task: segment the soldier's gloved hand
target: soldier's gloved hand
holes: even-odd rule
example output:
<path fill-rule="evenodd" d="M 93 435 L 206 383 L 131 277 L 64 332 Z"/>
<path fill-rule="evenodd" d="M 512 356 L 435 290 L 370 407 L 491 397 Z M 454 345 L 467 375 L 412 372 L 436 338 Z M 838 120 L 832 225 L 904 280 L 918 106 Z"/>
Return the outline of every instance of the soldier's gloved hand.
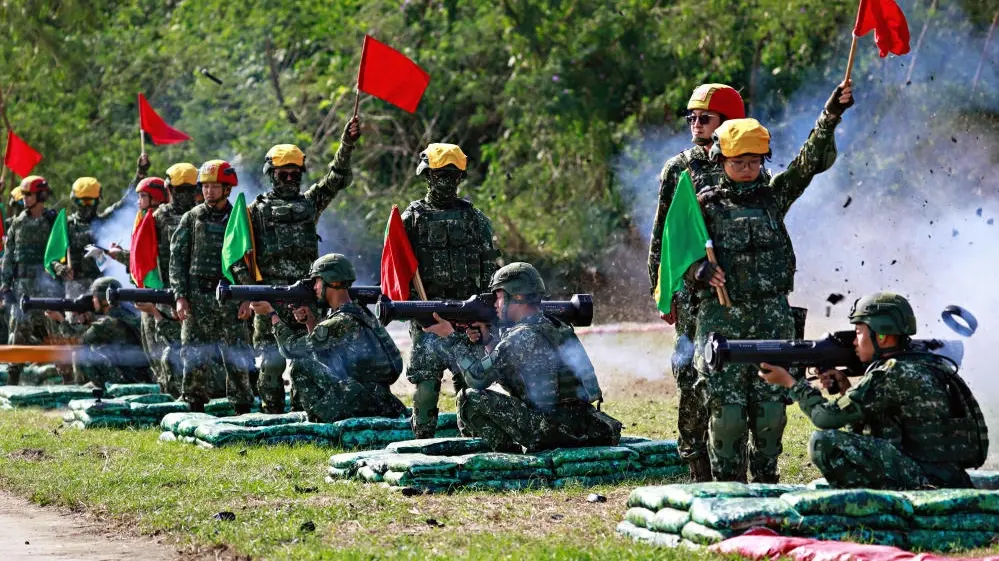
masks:
<path fill-rule="evenodd" d="M 57 276 L 67 280 L 73 280 L 73 273 L 72 269 L 65 264 L 57 261 L 52 263 L 52 268 L 56 275 Z"/>
<path fill-rule="evenodd" d="M 831 393 L 836 393 L 843 394 L 851 387 L 851 383 L 847 377 L 845 372 L 837 369 L 824 370 L 818 374 L 820 382 L 824 389 Z"/>
<path fill-rule="evenodd" d="M 143 152 L 138 158 L 137 163 L 137 169 L 140 175 L 144 177 L 147 173 L 150 167 L 150 162 L 147 153 Z"/>
<path fill-rule="evenodd" d="M 695 279 L 699 282 L 704 283 L 716 288 L 725 286 L 725 275 L 723 270 L 718 266 L 713 264 L 705 259 L 698 267 L 695 273 Z"/>
<path fill-rule="evenodd" d="M 669 313 L 660 313 L 660 318 L 665 322 L 670 325 L 674 325 L 677 320 L 677 308 L 676 303 L 674 298 L 671 302 L 671 308 Z"/>
<path fill-rule="evenodd" d="M 345 127 L 341 137 L 341 141 L 349 145 L 353 145 L 360 137 L 361 133 L 358 116 L 354 116 L 347 124 Z"/>
<path fill-rule="evenodd" d="M 832 93 L 825 105 L 826 112 L 834 116 L 840 117 L 849 107 L 854 105 L 854 99 L 852 95 L 852 80 L 845 83 L 839 84 Z"/>
<path fill-rule="evenodd" d="M 292 311 L 293 316 L 297 322 L 305 324 L 315 320 L 310 307 L 306 306 L 299 306 Z"/>

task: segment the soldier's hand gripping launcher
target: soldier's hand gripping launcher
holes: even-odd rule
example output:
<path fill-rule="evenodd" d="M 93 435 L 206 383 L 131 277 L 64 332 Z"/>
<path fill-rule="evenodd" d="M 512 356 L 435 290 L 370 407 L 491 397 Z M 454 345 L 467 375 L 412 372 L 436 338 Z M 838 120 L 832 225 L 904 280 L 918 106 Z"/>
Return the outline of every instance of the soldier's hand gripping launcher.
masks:
<path fill-rule="evenodd" d="M 495 309 L 496 296 L 490 292 L 470 297 L 466 300 L 422 301 L 393 301 L 386 297 L 379 299 L 376 306 L 376 315 L 383 326 L 393 321 L 415 320 L 422 326 L 427 327 L 435 324 L 434 313 L 454 324 L 467 325 L 477 322 L 496 324 L 498 319 Z M 593 310 L 592 296 L 588 294 L 575 294 L 569 301 L 542 301 L 539 306 L 544 313 L 554 316 L 567 323 L 577 326 L 588 326 L 592 324 Z"/>
<path fill-rule="evenodd" d="M 72 299 L 58 298 L 34 298 L 27 295 L 23 295 L 20 302 L 20 307 L 23 312 L 35 310 L 82 313 L 92 313 L 96 311 L 93 306 L 92 294 L 85 294 Z"/>
<path fill-rule="evenodd" d="M 266 301 L 272 303 L 280 303 L 306 305 L 317 303 L 312 280 L 302 280 L 290 285 L 234 285 L 223 281 L 218 284 L 216 291 L 216 298 L 221 303 L 229 301 Z M 364 306 L 375 303 L 382 294 L 379 286 L 352 286 L 347 290 L 352 300 L 359 305 Z"/>
<path fill-rule="evenodd" d="M 122 302 L 132 302 L 156 304 L 173 306 L 175 303 L 175 295 L 172 290 L 168 289 L 117 288 L 112 287 L 107 289 L 106 298 L 110 305 L 115 306 Z"/>

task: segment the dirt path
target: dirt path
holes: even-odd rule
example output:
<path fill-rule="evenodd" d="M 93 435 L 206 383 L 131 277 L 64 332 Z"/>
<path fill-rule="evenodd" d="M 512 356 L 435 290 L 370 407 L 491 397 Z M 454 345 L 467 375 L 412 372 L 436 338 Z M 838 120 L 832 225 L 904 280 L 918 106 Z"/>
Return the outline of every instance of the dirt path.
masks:
<path fill-rule="evenodd" d="M 118 535 L 108 532 L 106 528 L 80 515 L 62 512 L 54 508 L 40 507 L 5 492 L 0 492 L 0 558 L 5 561 L 38 560 L 43 559 L 93 561 L 122 561 L 138 559 L 149 561 L 164 561 L 178 559 L 179 555 L 175 549 L 148 538 L 140 538 Z"/>

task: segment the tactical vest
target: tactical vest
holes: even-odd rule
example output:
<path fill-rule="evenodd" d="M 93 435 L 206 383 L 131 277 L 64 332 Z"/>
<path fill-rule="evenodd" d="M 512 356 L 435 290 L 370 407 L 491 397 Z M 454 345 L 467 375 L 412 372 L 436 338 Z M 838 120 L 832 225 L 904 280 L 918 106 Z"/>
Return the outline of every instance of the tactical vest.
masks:
<path fill-rule="evenodd" d="M 85 246 L 97 243 L 92 231 L 93 222 L 82 219 L 79 215 L 74 213 L 67 218 L 67 226 L 69 242 L 69 254 L 72 265 L 74 280 L 80 281 L 93 280 L 103 275 L 94 258 L 85 258 Z"/>
<path fill-rule="evenodd" d="M 907 357 L 924 363 L 947 389 L 950 405 L 950 417 L 934 423 L 924 423 L 918 426 L 904 426 L 902 436 L 902 452 L 920 462 L 935 463 L 954 463 L 965 469 L 981 467 L 986 461 L 989 445 L 987 424 L 978 402 L 965 382 L 959 375 L 955 364 L 928 353 L 906 353 L 896 358 Z"/>
<path fill-rule="evenodd" d="M 494 272 L 488 262 L 498 256 L 490 251 L 492 240 L 482 240 L 475 209 L 470 202 L 457 199 L 454 208 L 444 210 L 432 208 L 425 201 L 414 201 L 409 208 L 413 215 L 417 239 L 412 240 L 425 290 L 429 299 L 463 299 L 487 290 L 487 278 Z"/>
<path fill-rule="evenodd" d="M 160 275 L 165 287 L 169 288 L 170 248 L 170 243 L 172 235 L 178 226 L 183 213 L 176 212 L 171 203 L 167 203 L 161 205 L 154 210 L 154 220 L 157 231 Z"/>
<path fill-rule="evenodd" d="M 726 276 L 726 288 L 735 303 L 745 300 L 790 293 L 793 289 L 796 260 L 791 240 L 788 234 L 779 208 L 768 188 L 762 187 L 753 193 L 745 195 L 722 194 L 716 197 L 708 197 L 702 206 L 707 227 L 713 243 L 719 264 Z M 701 299 L 712 297 L 714 289 L 702 291 L 700 295 Z"/>
<path fill-rule="evenodd" d="M 589 403 L 602 399 L 602 395 L 592 363 L 574 332 L 572 326 L 546 314 L 545 321 L 540 321 L 534 328 L 550 345 L 559 358 L 560 365 L 557 374 L 557 403 L 577 400 Z"/>
<path fill-rule="evenodd" d="M 339 308 L 331 316 L 345 315 L 349 316 L 360 325 L 360 329 L 362 344 L 353 343 L 348 346 L 340 348 L 336 356 L 324 357 L 323 363 L 329 365 L 335 360 L 339 361 L 348 376 L 361 382 L 390 385 L 397 381 L 403 369 L 402 358 L 389 334 L 370 313 L 366 312 L 356 305 L 349 304 Z M 357 351 L 349 356 L 344 356 L 344 352 Z M 392 349 L 397 349 L 393 354 Z"/>
<path fill-rule="evenodd" d="M 257 248 L 257 262 L 264 280 L 270 282 L 280 281 L 291 282 L 304 278 L 313 262 L 319 257 L 318 236 L 316 230 L 317 211 L 315 205 L 303 196 L 288 200 L 265 194 L 257 197 L 251 208 L 251 212 L 263 226 L 260 232 L 254 232 L 260 242 Z"/>
<path fill-rule="evenodd" d="M 26 211 L 14 219 L 11 227 L 17 231 L 16 242 L 13 248 L 13 261 L 17 269 L 14 274 L 18 278 L 25 278 L 30 277 L 37 273 L 43 262 L 45 250 L 56 214 L 53 210 L 48 209 L 38 218 L 34 218 Z"/>
<path fill-rule="evenodd" d="M 218 279 L 222 278 L 221 255 L 227 222 L 233 206 L 228 205 L 226 210 L 220 212 L 210 208 L 205 203 L 192 210 L 193 225 L 190 276 Z"/>

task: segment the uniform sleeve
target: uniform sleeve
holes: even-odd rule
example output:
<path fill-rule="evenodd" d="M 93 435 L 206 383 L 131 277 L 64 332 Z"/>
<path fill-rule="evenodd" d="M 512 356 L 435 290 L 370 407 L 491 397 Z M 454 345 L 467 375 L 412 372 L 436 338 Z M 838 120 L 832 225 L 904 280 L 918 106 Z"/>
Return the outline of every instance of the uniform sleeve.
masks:
<path fill-rule="evenodd" d="M 182 218 L 172 236 L 170 245 L 171 257 L 169 276 L 171 286 L 177 299 L 189 297 L 190 290 L 189 279 L 189 272 L 191 264 L 192 220 L 190 213 L 186 213 Z"/>
<path fill-rule="evenodd" d="M 781 212 L 782 216 L 787 213 L 791 206 L 803 193 L 810 183 L 814 176 L 827 170 L 833 165 L 837 156 L 834 132 L 841 118 L 833 116 L 823 111 L 795 159 L 789 164 L 786 170 L 778 174 L 771 179 L 770 185 Z"/>
<path fill-rule="evenodd" d="M 465 334 L 457 331 L 442 342 L 441 349 L 449 358 L 451 363 L 459 369 L 467 385 L 473 389 L 482 390 L 495 383 L 508 387 L 514 384 L 520 377 L 518 370 L 521 356 L 531 356 L 533 351 L 532 338 L 521 336 L 524 332 L 518 331 L 505 335 L 490 353 L 476 353 L 470 345 L 464 344 Z"/>
<path fill-rule="evenodd" d="M 650 247 L 648 259 L 648 267 L 650 283 L 650 293 L 654 293 L 658 283 L 658 275 L 661 256 L 662 235 L 665 225 L 666 216 L 674 195 L 675 190 L 682 168 L 675 157 L 666 162 L 660 174 L 660 180 L 658 200 L 650 241 Z"/>
<path fill-rule="evenodd" d="M 280 321 L 273 325 L 273 330 L 279 351 L 285 358 L 290 359 L 310 357 L 312 354 L 313 346 L 310 341 L 311 334 L 301 332 L 293 329 L 283 321 Z M 314 333 L 320 330 L 322 323 L 315 327 Z M 326 328 L 323 328 L 323 334 L 326 334 Z"/>
<path fill-rule="evenodd" d="M 857 404 L 852 402 L 850 395 L 852 388 L 844 395 L 834 401 L 827 400 L 818 389 L 814 388 L 806 380 L 802 379 L 797 381 L 790 391 L 791 397 L 798 402 L 800 408 L 816 427 L 820 429 L 837 429 L 862 421 L 864 417 L 864 413 Z"/>
<path fill-rule="evenodd" d="M 2 275 L 2 284 L 6 287 L 10 288 L 13 282 L 14 272 L 14 249 L 17 243 L 17 233 L 18 229 L 17 224 L 12 221 L 12 226 L 7 233 L 7 239 L 5 245 L 5 250 L 0 261 L 2 264 L 2 271 L 0 271 L 0 275 Z"/>
<path fill-rule="evenodd" d="M 351 184 L 353 177 L 350 165 L 351 156 L 355 146 L 346 142 L 342 142 L 329 165 L 327 174 L 319 181 L 308 189 L 303 196 L 315 205 L 316 213 L 315 221 L 318 221 L 319 217 L 337 195 L 341 191 Z"/>
<path fill-rule="evenodd" d="M 130 262 L 130 249 L 123 249 L 115 255 L 108 254 L 112 259 L 122 264 L 128 269 Z"/>
<path fill-rule="evenodd" d="M 496 260 L 500 257 L 500 251 L 495 247 L 493 239 L 493 231 L 490 220 L 481 212 L 476 209 L 479 237 L 482 242 L 481 263 L 481 273 L 480 286 L 485 287 L 489 285 L 493 275 L 498 268 Z"/>

